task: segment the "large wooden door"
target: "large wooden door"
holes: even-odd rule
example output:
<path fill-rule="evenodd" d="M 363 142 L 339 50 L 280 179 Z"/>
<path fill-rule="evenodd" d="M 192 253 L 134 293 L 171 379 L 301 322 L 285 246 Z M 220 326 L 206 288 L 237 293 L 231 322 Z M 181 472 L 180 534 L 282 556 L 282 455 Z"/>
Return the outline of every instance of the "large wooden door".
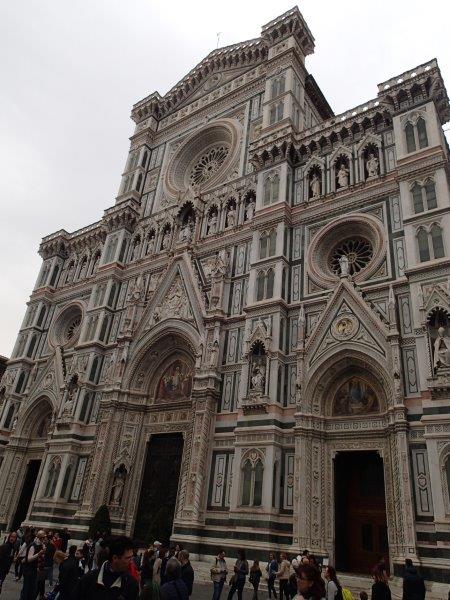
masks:
<path fill-rule="evenodd" d="M 381 555 L 388 559 L 388 544 L 383 464 L 382 458 L 375 452 L 344 452 L 338 454 L 335 459 L 335 530 L 336 552 L 336 568 L 341 571 L 368 574 L 378 561 Z"/>
<path fill-rule="evenodd" d="M 142 484 L 135 524 L 134 539 L 143 544 L 150 544 L 157 540 L 163 543 L 168 543 L 172 532 L 174 514 L 179 485 L 179 479 L 183 449 L 183 438 L 181 433 L 153 435 L 148 444 Z"/>

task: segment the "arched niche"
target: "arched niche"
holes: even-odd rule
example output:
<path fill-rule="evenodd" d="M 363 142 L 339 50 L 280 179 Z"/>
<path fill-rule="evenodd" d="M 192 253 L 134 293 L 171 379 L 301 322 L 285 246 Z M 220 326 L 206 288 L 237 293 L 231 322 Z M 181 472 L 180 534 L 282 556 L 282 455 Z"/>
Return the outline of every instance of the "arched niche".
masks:
<path fill-rule="evenodd" d="M 15 436 L 26 437 L 31 441 L 40 441 L 44 442 L 47 439 L 53 413 L 53 408 L 51 400 L 46 396 L 41 396 L 31 403 L 26 412 L 18 416 L 18 420 L 15 432 Z"/>

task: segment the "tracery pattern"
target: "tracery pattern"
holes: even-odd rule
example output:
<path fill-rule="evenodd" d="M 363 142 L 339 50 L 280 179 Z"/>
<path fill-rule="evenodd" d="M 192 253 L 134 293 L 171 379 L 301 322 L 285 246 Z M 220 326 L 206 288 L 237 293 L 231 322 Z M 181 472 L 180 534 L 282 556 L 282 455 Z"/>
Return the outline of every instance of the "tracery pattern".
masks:
<path fill-rule="evenodd" d="M 369 241 L 363 238 L 357 237 L 355 238 L 347 239 L 334 248 L 330 255 L 330 266 L 332 271 L 338 275 L 340 272 L 340 264 L 339 260 L 343 256 L 347 257 L 349 265 L 349 274 L 353 275 L 359 272 L 366 267 L 372 258 L 373 254 L 372 246 Z"/>
<path fill-rule="evenodd" d="M 216 174 L 223 164 L 229 153 L 229 149 L 225 146 L 220 146 L 218 147 L 213 147 L 201 156 L 193 167 L 190 174 L 190 180 L 192 184 L 201 185 L 207 182 L 212 176 Z"/>

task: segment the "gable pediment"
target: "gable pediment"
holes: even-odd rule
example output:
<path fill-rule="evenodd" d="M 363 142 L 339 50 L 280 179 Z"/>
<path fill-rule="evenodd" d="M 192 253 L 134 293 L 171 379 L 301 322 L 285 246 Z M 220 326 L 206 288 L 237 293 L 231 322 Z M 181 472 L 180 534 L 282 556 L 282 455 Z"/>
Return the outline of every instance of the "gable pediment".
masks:
<path fill-rule="evenodd" d="M 305 350 L 309 366 L 331 352 L 337 352 L 347 347 L 358 348 L 363 352 L 375 354 L 386 361 L 388 349 L 387 336 L 389 332 L 378 316 L 355 289 L 346 279 L 342 279 L 327 304 L 326 308 L 307 341 Z"/>
<path fill-rule="evenodd" d="M 157 324 L 169 319 L 178 319 L 189 323 L 195 327 L 199 333 L 203 331 L 204 306 L 193 268 L 188 258 L 184 255 L 172 263 L 160 279 L 160 284 L 150 301 L 143 314 L 137 333 L 149 330 Z"/>

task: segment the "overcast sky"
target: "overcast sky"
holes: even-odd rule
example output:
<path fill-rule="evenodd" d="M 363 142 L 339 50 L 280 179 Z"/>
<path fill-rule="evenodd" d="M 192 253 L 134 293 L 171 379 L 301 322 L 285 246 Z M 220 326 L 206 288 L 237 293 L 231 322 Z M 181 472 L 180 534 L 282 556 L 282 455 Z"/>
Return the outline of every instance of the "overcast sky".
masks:
<path fill-rule="evenodd" d="M 129 116 L 132 104 L 156 90 L 164 94 L 217 45 L 217 32 L 223 46 L 260 36 L 261 26 L 292 7 L 293 1 L 239 0 L 214 1 L 144 0 L 3 0 L 0 4 L 0 250 L 2 258 L 0 277 L 0 354 L 10 355 L 32 289 L 41 263 L 37 251 L 41 237 L 61 228 L 72 231 L 100 219 L 104 209 L 113 205 L 133 128 Z M 381 0 L 346 0 L 340 3 L 327 0 L 305 0 L 299 6 L 315 38 L 316 54 L 307 58 L 307 68 L 314 76 L 335 112 L 340 113 L 376 96 L 378 83 L 436 57 L 446 83 L 450 86 L 450 62 L 448 36 L 448 3 L 442 0 L 428 2 Z"/>

